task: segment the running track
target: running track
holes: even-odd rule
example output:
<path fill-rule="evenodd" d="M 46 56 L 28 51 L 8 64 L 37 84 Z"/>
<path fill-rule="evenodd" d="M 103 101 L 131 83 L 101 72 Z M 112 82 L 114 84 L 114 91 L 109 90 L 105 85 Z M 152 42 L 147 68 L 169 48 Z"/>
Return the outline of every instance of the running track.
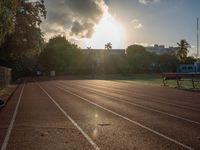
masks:
<path fill-rule="evenodd" d="M 155 149 L 159 150 L 166 149 L 200 149 L 200 93 L 186 91 L 159 86 L 147 85 L 136 83 L 129 83 L 100 80 L 66 80 L 58 79 L 53 80 L 38 78 L 27 78 L 18 88 L 9 102 L 6 107 L 0 110 L 0 144 L 1 150 L 11 150 L 15 149 L 20 150 L 30 150 L 56 149 L 97 150 L 114 150 Z"/>

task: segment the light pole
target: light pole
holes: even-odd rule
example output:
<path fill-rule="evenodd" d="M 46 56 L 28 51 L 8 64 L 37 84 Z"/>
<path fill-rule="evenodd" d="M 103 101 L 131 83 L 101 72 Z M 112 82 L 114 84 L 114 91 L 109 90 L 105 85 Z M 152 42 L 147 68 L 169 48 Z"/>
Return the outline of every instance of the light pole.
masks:
<path fill-rule="evenodd" d="M 197 17 L 197 59 L 199 56 L 199 19 Z"/>

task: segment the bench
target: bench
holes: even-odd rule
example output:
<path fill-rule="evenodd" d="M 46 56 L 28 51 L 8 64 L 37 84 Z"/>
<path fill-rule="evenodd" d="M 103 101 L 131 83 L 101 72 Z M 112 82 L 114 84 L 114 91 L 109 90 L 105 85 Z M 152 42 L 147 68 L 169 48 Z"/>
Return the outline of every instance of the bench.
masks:
<path fill-rule="evenodd" d="M 200 73 L 161 73 L 163 84 L 165 86 L 167 85 L 167 81 L 170 80 L 176 80 L 177 86 L 180 87 L 181 87 L 181 86 L 184 80 L 185 81 L 191 81 L 193 88 L 198 88 L 200 81 Z"/>

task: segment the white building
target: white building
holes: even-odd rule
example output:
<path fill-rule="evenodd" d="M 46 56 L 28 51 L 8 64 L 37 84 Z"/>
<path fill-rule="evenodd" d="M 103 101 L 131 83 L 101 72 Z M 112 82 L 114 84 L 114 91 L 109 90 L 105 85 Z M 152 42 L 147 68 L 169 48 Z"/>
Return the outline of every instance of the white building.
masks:
<path fill-rule="evenodd" d="M 169 47 L 167 48 L 163 45 L 159 45 L 155 44 L 154 46 L 146 47 L 145 46 L 146 50 L 147 51 L 158 54 L 158 55 L 166 53 L 172 53 L 176 51 L 178 49 L 175 47 Z"/>

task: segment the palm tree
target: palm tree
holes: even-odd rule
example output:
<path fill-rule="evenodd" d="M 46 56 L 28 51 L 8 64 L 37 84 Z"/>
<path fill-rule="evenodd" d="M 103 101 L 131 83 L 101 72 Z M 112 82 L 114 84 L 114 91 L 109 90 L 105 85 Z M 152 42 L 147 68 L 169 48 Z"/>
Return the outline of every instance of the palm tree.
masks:
<path fill-rule="evenodd" d="M 178 47 L 177 56 L 179 60 L 183 63 L 185 63 L 186 59 L 187 59 L 187 55 L 189 51 L 188 48 L 190 48 L 190 44 L 185 40 L 183 39 L 179 41 L 181 42 L 176 44 L 178 45 Z"/>
<path fill-rule="evenodd" d="M 112 43 L 110 42 L 106 44 L 105 45 L 105 49 L 109 50 L 112 49 Z"/>
<path fill-rule="evenodd" d="M 91 47 L 87 47 L 88 51 L 89 50 L 93 49 Z"/>

